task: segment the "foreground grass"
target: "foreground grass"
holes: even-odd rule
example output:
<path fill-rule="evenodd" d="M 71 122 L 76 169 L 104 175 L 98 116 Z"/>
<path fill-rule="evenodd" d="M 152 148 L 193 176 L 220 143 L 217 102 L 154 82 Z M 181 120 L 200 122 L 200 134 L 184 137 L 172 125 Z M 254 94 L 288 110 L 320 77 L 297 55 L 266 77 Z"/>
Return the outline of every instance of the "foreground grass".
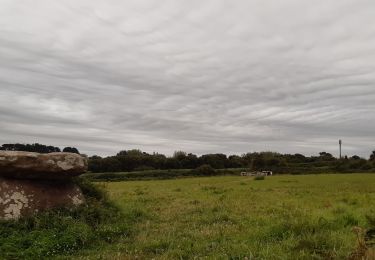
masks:
<path fill-rule="evenodd" d="M 56 209 L 40 213 L 33 216 L 21 219 L 17 221 L 0 221 L 0 259 L 49 259 L 59 257 L 70 257 L 77 253 L 84 250 L 95 251 L 112 243 L 120 239 L 124 242 L 131 234 L 131 227 L 134 223 L 131 217 L 121 213 L 112 203 L 107 200 L 105 194 L 91 184 L 83 181 L 78 181 L 86 198 L 87 204 L 71 210 L 63 209 Z"/>
<path fill-rule="evenodd" d="M 354 232 L 370 226 L 367 217 L 375 216 L 375 175 L 368 174 L 330 175 L 280 176 L 268 177 L 264 180 L 257 181 L 248 177 L 219 177 L 153 181 L 115 182 L 104 184 L 112 201 L 124 212 L 131 212 L 138 218 L 134 228 L 135 232 L 131 240 L 124 240 L 104 249 L 87 251 L 79 256 L 83 258 L 124 259 L 186 259 L 196 257 L 214 259 L 305 259 L 345 259 L 353 257 L 361 243 Z"/>
<path fill-rule="evenodd" d="M 257 180 L 249 177 L 230 176 L 151 181 L 113 182 L 95 184 L 108 191 L 109 200 L 89 184 L 80 183 L 88 199 L 88 204 L 73 211 L 56 210 L 39 214 L 33 217 L 14 222 L 0 222 L 0 259 L 189 259 L 193 258 L 224 259 L 361 259 L 370 244 L 375 245 L 375 174 L 356 174 L 336 175 L 275 176 Z M 365 245 L 366 229 L 367 240 Z"/>

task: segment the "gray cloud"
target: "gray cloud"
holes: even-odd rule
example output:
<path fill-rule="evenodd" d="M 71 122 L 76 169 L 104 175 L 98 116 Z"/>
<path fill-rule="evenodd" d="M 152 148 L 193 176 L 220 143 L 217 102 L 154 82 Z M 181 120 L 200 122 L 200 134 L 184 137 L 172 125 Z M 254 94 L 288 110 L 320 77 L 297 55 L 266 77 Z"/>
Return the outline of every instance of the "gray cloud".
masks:
<path fill-rule="evenodd" d="M 178 149 L 201 154 L 211 152 L 239 153 L 266 150 L 295 153 L 313 154 L 323 150 L 337 154 L 337 142 L 340 137 L 344 140 L 345 153 L 366 156 L 375 148 L 375 87 L 375 2 L 370 0 L 336 0 L 332 1 L 270 0 L 233 1 L 215 0 L 199 1 L 149 0 L 125 1 L 73 0 L 60 2 L 43 0 L 29 1 L 0 0 L 0 143 L 23 142 L 37 142 L 61 146 L 74 146 L 89 154 L 110 155 L 121 149 L 139 148 L 149 152 L 156 151 L 169 154 Z"/>

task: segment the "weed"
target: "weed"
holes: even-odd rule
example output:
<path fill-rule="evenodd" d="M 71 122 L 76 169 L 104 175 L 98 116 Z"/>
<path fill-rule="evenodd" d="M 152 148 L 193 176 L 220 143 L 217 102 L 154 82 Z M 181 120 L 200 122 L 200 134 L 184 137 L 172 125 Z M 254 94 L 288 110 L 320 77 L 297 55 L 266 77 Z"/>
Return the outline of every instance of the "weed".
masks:
<path fill-rule="evenodd" d="M 198 200 L 193 200 L 188 203 L 195 205 L 197 205 L 201 202 Z"/>
<path fill-rule="evenodd" d="M 215 195 L 226 193 L 227 191 L 228 190 L 220 187 L 212 186 L 204 186 L 203 185 L 202 190 L 206 191 L 210 191 L 213 194 L 217 194 Z"/>
<path fill-rule="evenodd" d="M 165 241 L 152 241 L 143 247 L 143 251 L 144 251 L 147 253 L 157 254 L 161 254 L 167 250 L 169 246 L 169 242 Z"/>

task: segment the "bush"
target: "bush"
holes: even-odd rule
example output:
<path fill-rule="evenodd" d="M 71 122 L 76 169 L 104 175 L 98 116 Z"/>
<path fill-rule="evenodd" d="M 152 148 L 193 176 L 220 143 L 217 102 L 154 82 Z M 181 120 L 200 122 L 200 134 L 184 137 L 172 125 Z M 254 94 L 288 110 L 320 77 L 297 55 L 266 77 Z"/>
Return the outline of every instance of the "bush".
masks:
<path fill-rule="evenodd" d="M 146 166 L 142 165 L 143 166 L 140 166 L 134 169 L 134 171 L 145 171 L 156 170 L 154 168 L 150 166 Z"/>
<path fill-rule="evenodd" d="M 257 176 L 255 176 L 254 180 L 265 180 L 265 176 L 261 175 Z"/>
<path fill-rule="evenodd" d="M 87 181 L 77 181 L 83 192 L 86 198 L 86 204 L 72 210 L 64 209 L 55 209 L 39 213 L 29 217 L 22 218 L 16 221 L 0 221 L 0 259 L 35 259 L 48 258 L 59 255 L 70 255 L 77 251 L 91 246 L 95 246 L 102 243 L 108 243 L 130 234 L 130 223 L 127 223 L 125 218 L 120 214 L 119 210 L 108 201 L 105 193 L 92 184 Z"/>
<path fill-rule="evenodd" d="M 205 164 L 203 165 L 198 167 L 194 170 L 193 170 L 197 175 L 210 176 L 214 175 L 216 174 L 216 170 L 214 168 L 207 164 Z"/>

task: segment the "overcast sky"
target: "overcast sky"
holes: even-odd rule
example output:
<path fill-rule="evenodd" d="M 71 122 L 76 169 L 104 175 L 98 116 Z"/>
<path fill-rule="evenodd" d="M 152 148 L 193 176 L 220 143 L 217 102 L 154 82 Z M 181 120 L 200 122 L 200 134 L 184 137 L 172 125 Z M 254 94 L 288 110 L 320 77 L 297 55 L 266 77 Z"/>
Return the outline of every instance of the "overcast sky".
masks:
<path fill-rule="evenodd" d="M 292 153 L 315 154 L 323 150 L 338 155 L 338 138 L 343 139 L 344 154 L 368 156 L 375 145 L 375 2 L 371 0 L 171 0 L 140 1 L 50 0 L 0 0 L 0 143 L 40 143 L 62 147 L 74 146 L 86 154 L 111 155 L 123 149 L 138 148 L 148 152 L 156 151 L 170 155 L 175 149 L 199 154 L 217 152 L 240 154 L 249 151 L 272 151 Z"/>

